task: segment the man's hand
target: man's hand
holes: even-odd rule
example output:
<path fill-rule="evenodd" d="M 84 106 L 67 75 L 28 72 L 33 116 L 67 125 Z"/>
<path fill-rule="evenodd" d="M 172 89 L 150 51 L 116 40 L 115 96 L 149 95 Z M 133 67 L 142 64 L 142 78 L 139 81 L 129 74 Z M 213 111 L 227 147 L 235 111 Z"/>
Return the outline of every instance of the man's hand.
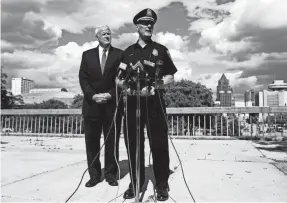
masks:
<path fill-rule="evenodd" d="M 101 93 L 99 94 L 95 94 L 92 98 L 96 103 L 101 104 L 106 103 L 109 98 L 110 100 L 111 96 L 109 93 Z"/>
<path fill-rule="evenodd" d="M 104 96 L 107 101 L 111 99 L 112 97 L 110 93 L 104 93 Z"/>

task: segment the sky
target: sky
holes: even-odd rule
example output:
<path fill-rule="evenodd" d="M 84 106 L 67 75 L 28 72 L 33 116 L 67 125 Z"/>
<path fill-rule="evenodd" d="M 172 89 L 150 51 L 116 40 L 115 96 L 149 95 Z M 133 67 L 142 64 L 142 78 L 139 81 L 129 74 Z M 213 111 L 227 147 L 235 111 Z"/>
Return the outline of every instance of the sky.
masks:
<path fill-rule="evenodd" d="M 260 90 L 265 89 L 274 79 L 287 81 L 287 17 L 287 0 L 162 0 L 158 1 L 150 0 L 30 0 L 1 0 L 1 63 L 4 68 L 4 72 L 8 74 L 8 88 L 11 88 L 11 77 L 24 77 L 34 80 L 36 88 L 67 88 L 70 92 L 80 93 L 78 74 L 83 51 L 96 47 L 98 43 L 94 36 L 94 28 L 100 25 L 108 25 L 112 31 L 112 45 L 123 50 L 137 41 L 138 35 L 135 27 L 132 22 L 134 15 L 146 8 L 151 8 L 157 13 L 158 19 L 154 29 L 153 40 L 166 46 L 169 50 L 178 71 L 175 75 L 175 80 L 186 79 L 199 82 L 216 93 L 217 82 L 224 73 L 229 80 L 234 92 L 235 100 L 242 100 L 244 91 L 250 89 Z"/>

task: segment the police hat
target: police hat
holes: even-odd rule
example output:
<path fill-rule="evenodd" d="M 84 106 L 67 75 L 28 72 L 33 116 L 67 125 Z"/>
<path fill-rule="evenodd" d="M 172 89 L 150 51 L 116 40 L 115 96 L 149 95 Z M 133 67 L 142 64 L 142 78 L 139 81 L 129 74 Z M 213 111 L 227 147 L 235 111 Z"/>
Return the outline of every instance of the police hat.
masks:
<path fill-rule="evenodd" d="M 138 24 L 138 21 L 145 20 L 149 20 L 154 22 L 154 24 L 157 20 L 157 16 L 155 12 L 151 9 L 147 8 L 148 9 L 145 9 L 141 11 L 137 14 L 135 16 L 133 19 L 133 23 L 136 24 Z"/>

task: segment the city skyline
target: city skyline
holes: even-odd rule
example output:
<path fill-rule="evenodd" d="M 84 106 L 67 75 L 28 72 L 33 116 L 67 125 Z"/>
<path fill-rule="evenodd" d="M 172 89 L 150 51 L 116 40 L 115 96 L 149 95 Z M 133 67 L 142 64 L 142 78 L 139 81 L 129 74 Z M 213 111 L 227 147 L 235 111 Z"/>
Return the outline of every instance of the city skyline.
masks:
<path fill-rule="evenodd" d="M 234 92 L 235 99 L 243 98 L 245 90 L 253 88 L 260 89 L 267 89 L 269 84 L 274 80 L 286 80 L 287 76 L 287 20 L 283 17 L 286 11 L 287 3 L 277 0 L 270 1 L 256 0 L 251 1 L 245 0 L 202 0 L 190 1 L 186 0 L 174 1 L 168 0 L 157 2 L 148 0 L 144 1 L 133 1 L 123 0 L 110 3 L 100 0 L 96 1 L 88 0 L 78 1 L 56 0 L 52 1 L 44 0 L 40 1 L 30 0 L 3 0 L 2 5 L 2 37 L 1 42 L 3 71 L 9 75 L 8 82 L 10 86 L 12 77 L 25 77 L 35 81 L 36 87 L 62 87 L 79 93 L 78 72 L 82 51 L 98 46 L 94 36 L 94 27 L 104 24 L 111 26 L 113 37 L 112 45 L 123 49 L 136 41 L 137 35 L 132 20 L 134 14 L 147 7 L 154 9 L 158 16 L 158 21 L 155 27 L 153 39 L 167 46 L 179 71 L 175 76 L 176 80 L 187 79 L 204 84 L 215 93 L 217 83 L 223 72 L 229 80 Z"/>

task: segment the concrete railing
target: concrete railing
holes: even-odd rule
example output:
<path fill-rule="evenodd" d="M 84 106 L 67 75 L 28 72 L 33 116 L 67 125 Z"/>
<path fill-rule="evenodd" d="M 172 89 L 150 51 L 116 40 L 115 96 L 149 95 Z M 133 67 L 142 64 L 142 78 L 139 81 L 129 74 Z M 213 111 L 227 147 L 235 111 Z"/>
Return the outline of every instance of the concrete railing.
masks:
<path fill-rule="evenodd" d="M 280 135 L 285 136 L 287 133 L 287 107 L 185 107 L 181 108 L 167 108 L 167 120 L 169 128 L 169 133 L 173 136 L 236 136 L 249 135 L 253 136 L 258 135 Z M 16 134 L 21 135 L 54 136 L 80 136 L 84 134 L 83 121 L 81 113 L 81 109 L 6 109 L 1 111 L 1 130 L 3 134 L 10 135 Z"/>

